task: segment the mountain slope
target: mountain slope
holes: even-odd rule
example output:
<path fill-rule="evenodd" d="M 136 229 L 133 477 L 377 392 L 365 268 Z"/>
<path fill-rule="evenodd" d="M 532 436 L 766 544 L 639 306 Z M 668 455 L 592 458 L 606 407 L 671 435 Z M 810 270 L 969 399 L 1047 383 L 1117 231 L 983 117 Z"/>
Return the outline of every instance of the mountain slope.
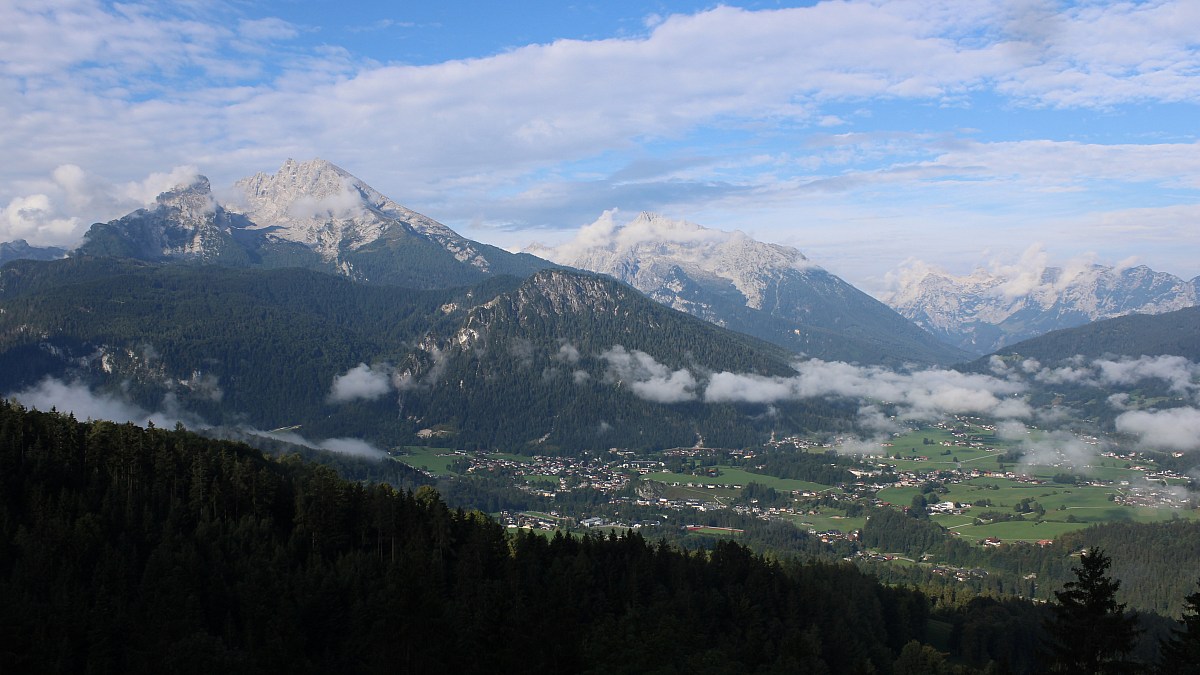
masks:
<path fill-rule="evenodd" d="M 294 427 L 315 438 L 357 437 L 385 447 L 408 444 L 435 431 L 441 444 L 565 452 L 621 446 L 639 448 L 706 443 L 736 446 L 769 437 L 772 430 L 839 429 L 849 427 L 856 409 L 851 403 L 812 400 L 774 406 L 703 403 L 702 390 L 709 373 L 726 371 L 773 375 L 791 375 L 791 355 L 776 347 L 719 328 L 657 304 L 615 280 L 585 273 L 545 270 L 524 281 L 498 276 L 470 287 L 427 291 L 359 284 L 327 274 L 296 269 L 264 270 L 169 264 L 78 256 L 50 263 L 14 262 L 0 273 L 0 392 L 88 397 L 142 412 L 134 419 L 182 420 L 186 423 L 271 428 Z"/>
<path fill-rule="evenodd" d="M 812 263 L 794 248 L 758 242 L 740 232 L 722 232 L 644 212 L 631 222 L 618 227 L 609 215 L 580 232 L 576 240 L 554 248 L 534 246 L 525 250 L 558 263 L 610 275 L 636 287 L 655 300 L 727 328 L 750 334 L 796 352 L 819 358 L 875 364 L 948 363 L 964 359 L 967 355 L 938 341 L 879 302 Z"/>
<path fill-rule="evenodd" d="M 66 249 L 55 247 L 43 247 L 31 246 L 23 238 L 10 242 L 0 242 L 0 267 L 13 260 L 52 260 L 64 257 L 68 254 Z"/>
<path fill-rule="evenodd" d="M 1090 358 L 1123 356 L 1130 357 L 1171 355 L 1183 357 L 1193 361 L 1200 361 L 1200 307 L 1192 307 L 1156 315 L 1136 314 L 1100 321 L 1077 327 L 1059 330 L 1005 347 L 994 353 L 999 356 L 1021 356 L 1049 363 L 1053 363 L 1079 356 Z"/>
<path fill-rule="evenodd" d="M 1195 447 L 1194 420 L 1200 420 L 1200 360 L 1200 306 L 1154 315 L 1134 314 L 1052 332 L 1005 347 L 994 354 L 961 366 L 965 370 L 996 375 L 1026 383 L 1030 404 L 1045 410 L 1053 417 L 1076 420 L 1080 427 L 1093 423 L 1108 431 L 1133 431 L 1155 449 L 1189 449 Z M 1127 422 L 1141 416 L 1140 423 L 1132 426 Z"/>
<path fill-rule="evenodd" d="M 239 181 L 235 188 L 244 196 L 227 205 L 218 204 L 205 177 L 160 195 L 154 208 L 139 210 L 118 220 L 93 225 L 77 252 L 82 255 L 127 257 L 150 261 L 168 260 L 219 264 L 236 267 L 301 267 L 341 274 L 358 281 L 421 288 L 443 288 L 468 284 L 499 274 L 525 276 L 550 264 L 531 256 L 514 254 L 463 238 L 440 223 L 402 207 L 335 165 L 320 159 L 299 163 L 289 159 L 275 175 L 259 174 Z"/>
<path fill-rule="evenodd" d="M 1121 269 L 1096 265 L 1069 268 L 1039 267 L 1017 272 L 996 273 L 982 270 L 960 277 L 922 266 L 901 277 L 900 287 L 883 298 L 886 302 L 918 325 L 950 343 L 977 354 L 989 353 L 1010 344 L 1056 330 L 1133 313 L 1155 314 L 1197 305 L 1198 284 L 1142 266 Z"/>

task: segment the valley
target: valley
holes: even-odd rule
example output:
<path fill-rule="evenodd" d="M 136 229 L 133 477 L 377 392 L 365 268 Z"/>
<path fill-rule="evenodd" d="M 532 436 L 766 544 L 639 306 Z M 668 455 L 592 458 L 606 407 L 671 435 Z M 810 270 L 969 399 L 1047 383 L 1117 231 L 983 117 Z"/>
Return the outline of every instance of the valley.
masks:
<path fill-rule="evenodd" d="M 1098 448 L 1088 465 L 1022 464 L 1020 442 L 996 436 L 996 427 L 979 418 L 961 416 L 946 422 L 922 425 L 877 442 L 872 450 L 855 444 L 855 455 L 838 454 L 844 439 L 788 437 L 752 449 L 677 448 L 656 452 L 618 450 L 548 456 L 469 452 L 447 448 L 410 446 L 391 453 L 391 460 L 417 468 L 442 485 L 479 482 L 507 495 L 507 505 L 491 515 L 509 527 L 573 534 L 637 531 L 650 540 L 665 539 L 686 547 L 704 546 L 715 538 L 741 540 L 782 553 L 846 559 L 869 571 L 946 578 L 978 593 L 1005 583 L 1010 591 L 1045 599 L 1049 584 L 1039 585 L 1007 568 L 1006 557 L 1029 555 L 1021 550 L 1048 550 L 1065 537 L 1104 524 L 1200 522 L 1200 500 L 1192 478 L 1172 468 L 1179 454 L 1127 449 L 1109 439 L 1086 435 L 1081 440 Z M 904 515 L 902 520 L 933 527 L 936 535 L 914 546 L 871 545 L 871 517 L 886 511 Z M 799 455 L 810 460 L 803 469 L 777 461 Z M 944 546 L 951 539 L 975 551 L 965 556 L 963 549 Z M 769 544 L 759 538 L 769 526 L 777 540 Z M 778 536 L 781 525 L 796 532 L 790 538 Z M 447 494 L 470 494 L 469 490 L 449 488 Z"/>

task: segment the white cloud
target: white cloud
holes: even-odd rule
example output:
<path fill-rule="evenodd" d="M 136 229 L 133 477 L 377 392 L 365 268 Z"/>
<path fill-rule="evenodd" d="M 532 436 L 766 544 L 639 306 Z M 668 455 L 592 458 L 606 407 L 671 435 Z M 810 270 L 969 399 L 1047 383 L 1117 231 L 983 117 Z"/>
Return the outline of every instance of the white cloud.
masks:
<path fill-rule="evenodd" d="M 1200 409 L 1188 407 L 1156 411 L 1127 411 L 1118 416 L 1115 422 L 1118 431 L 1138 436 L 1145 445 L 1166 450 L 1193 450 L 1200 449 Z"/>
<path fill-rule="evenodd" d="M 385 452 L 373 445 L 361 439 L 342 437 L 313 441 L 295 432 L 273 432 L 254 430 L 246 430 L 249 434 L 275 439 L 288 443 L 305 447 L 370 459 L 383 459 L 387 456 Z"/>
<path fill-rule="evenodd" d="M 635 395 L 646 400 L 661 403 L 675 403 L 693 400 L 697 397 L 695 391 L 698 384 L 694 375 L 687 369 L 672 370 L 657 361 L 647 353 L 637 350 L 627 351 L 622 345 L 617 345 L 600 355 L 610 364 L 606 377 L 612 383 L 628 387 Z"/>
<path fill-rule="evenodd" d="M 1135 384 L 1143 380 L 1156 379 L 1166 382 L 1171 390 L 1181 394 L 1188 394 L 1200 390 L 1200 365 L 1180 356 L 1166 355 L 1142 356 L 1135 359 L 1128 358 L 1115 361 L 1103 359 L 1095 361 L 1095 365 L 1099 372 L 1098 379 L 1105 384 L 1126 386 Z"/>
<path fill-rule="evenodd" d="M 848 397 L 894 404 L 899 408 L 899 417 L 906 419 L 932 419 L 948 413 L 976 413 L 1004 417 L 1026 417 L 1032 414 L 1031 408 L 1022 400 L 1012 397 L 1025 391 L 1021 383 L 989 376 L 934 369 L 902 373 L 879 367 L 863 367 L 845 363 L 814 359 L 794 364 L 799 375 L 792 377 L 768 377 L 751 374 L 717 373 L 711 376 L 703 398 L 709 402 L 738 402 L 763 403 L 830 396 Z"/>
<path fill-rule="evenodd" d="M 160 427 L 171 427 L 182 420 L 191 427 L 204 426 L 194 419 L 184 420 L 173 396 L 168 395 L 162 406 L 166 411 L 149 412 L 119 396 L 94 391 L 87 385 L 79 381 L 67 382 L 47 376 L 36 384 L 23 390 L 10 393 L 6 397 L 16 401 L 27 407 L 47 411 L 54 409 L 63 414 L 72 413 L 78 420 L 106 420 L 120 423 L 131 422 L 143 427 L 151 422 Z"/>
<path fill-rule="evenodd" d="M 672 208 L 690 218 L 701 209 L 725 209 L 725 229 L 744 228 L 747 220 L 805 245 L 819 245 L 827 224 L 837 224 L 840 238 L 859 236 L 869 244 L 826 249 L 864 277 L 892 256 L 900 233 L 916 247 L 961 255 L 981 243 L 958 232 L 987 226 L 996 242 L 1010 242 L 996 221 L 1017 212 L 1032 231 L 1052 221 L 1067 242 L 1108 231 L 1094 226 L 1110 218 L 1113 229 L 1151 229 L 1161 252 L 1172 231 L 1195 242 L 1192 191 L 1200 187 L 1196 146 L 1185 133 L 1142 144 L 1031 139 L 963 141 L 985 133 L 891 128 L 874 103 L 927 105 L 932 110 L 995 104 L 1037 114 L 1053 108 L 1106 111 L 1121 104 L 1194 103 L 1200 100 L 1195 2 L 1086 3 L 1037 12 L 1015 11 L 1013 3 L 821 2 L 813 6 L 760 12 L 722 6 L 691 15 L 647 16 L 643 35 L 625 39 L 565 40 L 511 49 L 500 54 L 425 65 L 373 61 L 330 39 L 315 48 L 298 44 L 309 29 L 229 3 L 106 4 L 97 0 L 0 3 L 0 115 L 8 123 L 0 136 L 0 206 L 44 194 L 51 208 L 36 209 L 44 243 L 75 243 L 83 225 L 118 215 L 60 205 L 52 193 L 22 185 L 65 164 L 106 171 L 115 185 L 132 181 L 156 167 L 195 163 L 221 185 L 289 157 L 325 156 L 349 165 L 384 192 L 439 217 L 487 227 L 571 227 L 605 208 Z M 1084 223 L 1027 203 L 1028 194 L 1071 190 L 1110 195 L 1109 183 L 1177 190 L 1140 203 L 1091 204 Z M 668 148 L 694 145 L 708 157 L 689 172 L 666 172 L 666 179 L 616 179 L 617 166 Z M 821 149 L 805 146 L 806 135 L 834 124 L 858 125 L 854 143 Z M 736 141 L 709 145 L 697 137 L 711 129 L 754 139 L 743 157 Z M 1136 243 L 1114 234 L 1113 252 Z M 1137 218 L 1147 204 L 1155 204 L 1158 217 Z M 906 218 L 892 230 L 882 219 Z M 998 201 L 1012 211 L 992 213 Z"/>
<path fill-rule="evenodd" d="M 345 373 L 334 377 L 329 396 L 329 401 L 337 403 L 343 403 L 355 400 L 374 400 L 386 395 L 392 390 L 391 373 L 391 368 L 385 364 L 378 367 L 369 366 L 363 362 Z"/>
<path fill-rule="evenodd" d="M 119 185 L 115 185 L 88 173 L 76 164 L 62 164 L 53 169 L 49 177 L 27 182 L 27 186 L 39 192 L 13 198 L 0 214 L 0 241 L 25 239 L 34 245 L 74 247 L 93 222 L 102 222 L 117 218 L 133 210 L 153 204 L 158 195 L 177 186 L 192 183 L 199 172 L 192 166 L 179 166 L 168 172 L 154 172 L 144 178 Z"/>

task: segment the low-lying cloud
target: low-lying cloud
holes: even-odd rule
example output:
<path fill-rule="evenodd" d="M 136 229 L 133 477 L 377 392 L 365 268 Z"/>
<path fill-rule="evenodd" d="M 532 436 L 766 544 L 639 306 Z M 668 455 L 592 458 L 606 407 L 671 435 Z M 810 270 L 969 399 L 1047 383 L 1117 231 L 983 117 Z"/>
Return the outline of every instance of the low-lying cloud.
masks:
<path fill-rule="evenodd" d="M 1012 380 L 1028 378 L 1040 383 L 1052 385 L 1063 384 L 1104 388 L 1115 387 L 1131 387 L 1148 380 L 1157 380 L 1166 384 L 1169 390 L 1183 396 L 1200 396 L 1200 364 L 1181 356 L 1169 355 L 1089 359 L 1078 355 L 1053 366 L 1045 366 L 1035 359 L 1026 359 L 1014 364 L 1007 363 L 999 357 L 993 356 L 990 363 L 991 370 L 997 376 Z M 1118 404 L 1124 405 L 1125 399 L 1115 399 Z"/>
<path fill-rule="evenodd" d="M 997 424 L 996 432 L 998 437 L 1004 440 L 1017 442 L 1022 455 L 1020 462 L 1022 466 L 1067 466 L 1079 469 L 1085 469 L 1099 453 L 1099 447 L 1067 431 L 1047 430 L 1032 430 L 1016 420 L 1008 420 Z"/>
<path fill-rule="evenodd" d="M 871 401 L 860 409 L 860 418 L 863 425 L 877 431 L 894 431 L 898 423 L 884 414 L 876 403 L 893 407 L 899 420 L 936 419 L 946 414 L 980 414 L 1000 418 L 1029 418 L 1034 411 L 1020 396 L 1027 388 L 1022 382 L 992 376 L 934 369 L 904 373 L 873 366 L 868 367 L 816 359 L 795 363 L 795 376 L 766 376 L 750 373 L 718 372 L 714 373 L 696 372 L 686 368 L 673 370 L 644 352 L 617 345 L 600 355 L 608 363 L 607 382 L 626 386 L 640 398 L 661 403 L 673 403 L 696 400 L 714 404 L 735 403 L 766 405 L 812 398 L 835 397 Z"/>
<path fill-rule="evenodd" d="M 984 414 L 1004 418 L 1020 418 L 1032 416 L 1032 410 L 1026 401 L 1015 397 L 1025 391 L 1025 385 L 1019 382 L 990 376 L 935 369 L 904 373 L 873 366 L 864 367 L 842 362 L 830 362 L 814 359 L 795 364 L 798 376 L 776 377 L 725 372 L 713 374 L 704 393 L 704 401 L 715 403 L 731 402 L 766 403 L 830 396 L 873 400 L 895 405 L 901 419 L 932 419 L 945 414 L 965 413 Z"/>
<path fill-rule="evenodd" d="M 344 403 L 356 400 L 375 400 L 388 394 L 392 390 L 391 369 L 386 365 L 374 367 L 361 362 L 359 365 L 351 369 L 344 374 L 335 376 L 328 397 L 331 402 L 338 403 Z"/>
<path fill-rule="evenodd" d="M 637 350 L 627 351 L 622 345 L 617 345 L 601 354 L 601 358 L 608 362 L 609 369 L 606 375 L 607 381 L 620 385 L 628 386 L 633 393 L 643 399 L 660 403 L 674 403 L 695 400 L 698 383 L 694 375 L 687 369 L 672 370 L 668 367 L 658 362 L 649 354 Z"/>
<path fill-rule="evenodd" d="M 163 399 L 162 410 L 151 412 L 117 395 L 94 391 L 85 383 L 78 381 L 67 382 L 53 377 L 46 377 L 33 386 L 9 394 L 5 397 L 15 401 L 24 406 L 44 411 L 54 410 L 64 414 L 70 413 L 80 420 L 106 420 L 120 423 L 131 422 L 140 426 L 146 426 L 150 423 L 160 427 L 172 427 L 180 421 L 194 428 L 205 426 L 201 421 L 186 416 L 181 410 L 174 395 L 169 393 Z"/>
<path fill-rule="evenodd" d="M 381 460 L 388 456 L 384 451 L 361 439 L 342 437 L 314 441 L 294 432 L 276 432 L 253 430 L 247 433 L 309 448 L 364 458 Z"/>
<path fill-rule="evenodd" d="M 1164 410 L 1146 411 L 1126 411 L 1115 419 L 1116 430 L 1137 436 L 1143 444 L 1166 450 L 1190 451 L 1200 449 L 1200 409 L 1189 407 L 1183 407 Z"/>

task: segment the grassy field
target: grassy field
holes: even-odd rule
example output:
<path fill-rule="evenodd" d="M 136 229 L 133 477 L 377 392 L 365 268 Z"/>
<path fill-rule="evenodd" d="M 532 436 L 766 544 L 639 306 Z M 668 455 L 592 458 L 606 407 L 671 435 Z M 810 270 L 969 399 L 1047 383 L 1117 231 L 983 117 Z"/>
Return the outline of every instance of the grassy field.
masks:
<path fill-rule="evenodd" d="M 473 454 L 448 448 L 444 448 L 420 446 L 405 446 L 402 454 L 393 457 L 398 461 L 429 472 L 436 475 L 448 475 L 452 473 L 449 468 L 452 463 L 461 458 L 474 456 Z M 529 462 L 529 457 L 506 453 L 490 453 L 484 456 L 491 458 L 504 459 L 520 463 Z"/>
<path fill-rule="evenodd" d="M 826 485 L 804 481 L 780 478 L 749 472 L 739 468 L 718 465 L 719 476 L 697 476 L 664 472 L 646 474 L 642 479 L 670 484 L 676 482 L 687 484 L 729 486 L 735 485 L 744 486 L 753 482 L 782 491 L 809 491 L 816 492 L 836 489 Z"/>
<path fill-rule="evenodd" d="M 813 530 L 820 532 L 831 530 L 838 530 L 844 532 L 848 532 L 862 528 L 866 522 L 865 516 L 853 517 L 846 517 L 843 511 L 831 508 L 821 508 L 816 514 L 798 514 L 786 516 L 802 530 Z"/>
<path fill-rule="evenodd" d="M 454 449 L 417 446 L 406 446 L 404 450 L 405 454 L 396 456 L 395 459 L 412 467 L 424 470 L 437 475 L 447 475 L 451 474 L 449 467 L 453 462 L 465 456 L 464 454 L 455 454 Z"/>
<path fill-rule="evenodd" d="M 736 497 L 740 491 L 729 488 L 719 488 L 711 489 L 703 487 L 690 487 L 686 485 L 672 485 L 667 482 L 663 495 L 667 499 L 677 500 L 694 499 L 705 502 L 724 503 L 729 499 Z"/>

